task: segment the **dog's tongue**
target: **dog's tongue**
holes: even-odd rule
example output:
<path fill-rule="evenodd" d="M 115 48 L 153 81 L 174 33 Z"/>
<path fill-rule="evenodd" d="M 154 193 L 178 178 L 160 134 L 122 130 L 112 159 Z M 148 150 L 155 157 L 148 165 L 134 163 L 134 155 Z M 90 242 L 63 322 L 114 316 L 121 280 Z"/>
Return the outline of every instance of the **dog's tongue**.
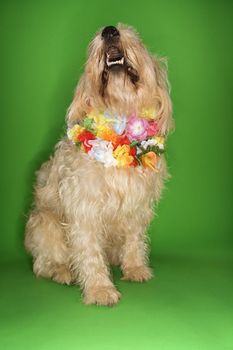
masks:
<path fill-rule="evenodd" d="M 107 56 L 109 61 L 115 61 L 120 60 L 123 56 L 119 49 L 117 47 L 113 46 L 112 46 L 108 49 L 107 54 Z"/>

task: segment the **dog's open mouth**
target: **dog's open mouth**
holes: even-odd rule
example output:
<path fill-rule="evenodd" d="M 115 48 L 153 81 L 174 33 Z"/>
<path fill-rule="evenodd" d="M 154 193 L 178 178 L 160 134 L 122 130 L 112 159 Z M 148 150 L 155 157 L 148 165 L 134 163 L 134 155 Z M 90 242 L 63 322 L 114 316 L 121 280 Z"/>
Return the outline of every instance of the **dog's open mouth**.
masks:
<path fill-rule="evenodd" d="M 124 64 L 124 56 L 118 47 L 114 46 L 110 46 L 112 47 L 109 47 L 106 53 L 106 64 L 109 68 L 115 66 L 123 66 Z"/>
<path fill-rule="evenodd" d="M 120 44 L 119 43 L 113 44 L 111 43 L 110 45 L 106 45 L 104 49 L 105 59 L 105 66 L 101 76 L 102 82 L 102 94 L 104 94 L 104 90 L 106 87 L 108 83 L 109 74 L 118 74 L 124 72 L 130 79 L 132 83 L 136 86 L 136 84 L 139 80 L 139 75 L 136 69 L 128 62 L 127 55 L 125 56 L 122 48 Z"/>

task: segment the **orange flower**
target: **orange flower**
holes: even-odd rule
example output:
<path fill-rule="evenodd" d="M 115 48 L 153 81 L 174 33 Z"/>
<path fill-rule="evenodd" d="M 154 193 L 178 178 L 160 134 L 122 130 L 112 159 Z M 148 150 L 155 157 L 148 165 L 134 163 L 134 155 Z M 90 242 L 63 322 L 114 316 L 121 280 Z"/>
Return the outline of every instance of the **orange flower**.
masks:
<path fill-rule="evenodd" d="M 142 165 L 146 168 L 148 168 L 152 170 L 156 170 L 157 156 L 154 152 L 150 151 L 152 152 L 145 153 L 147 154 L 142 155 L 141 159 Z"/>
<path fill-rule="evenodd" d="M 114 131 L 108 127 L 104 126 L 104 127 L 98 129 L 97 133 L 97 137 L 98 137 L 106 141 L 111 141 L 109 142 L 115 143 L 118 138 L 118 135 L 114 132 L 116 131 Z"/>

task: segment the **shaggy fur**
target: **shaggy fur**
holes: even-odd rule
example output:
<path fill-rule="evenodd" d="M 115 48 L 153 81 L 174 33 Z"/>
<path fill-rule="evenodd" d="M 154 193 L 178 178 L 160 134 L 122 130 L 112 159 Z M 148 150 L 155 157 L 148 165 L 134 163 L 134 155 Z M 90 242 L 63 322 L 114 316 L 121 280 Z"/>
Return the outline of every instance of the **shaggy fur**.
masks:
<path fill-rule="evenodd" d="M 159 172 L 138 168 L 105 168 L 102 163 L 95 161 L 64 138 L 56 146 L 54 155 L 38 170 L 35 191 L 35 205 L 30 214 L 26 228 L 25 247 L 33 256 L 33 268 L 35 275 L 50 278 L 60 283 L 79 283 L 83 291 L 84 302 L 88 304 L 110 305 L 118 302 L 120 294 L 115 287 L 111 278 L 110 265 L 120 265 L 124 280 L 143 282 L 151 278 L 153 274 L 148 266 L 148 247 L 146 229 L 152 218 L 154 202 L 158 202 L 167 172 L 165 160 L 162 155 Z M 171 110 L 166 71 L 163 61 L 152 57 L 143 45 L 135 31 L 129 27 L 117 25 L 120 37 L 115 45 L 124 56 L 125 60 L 124 68 L 116 71 L 106 68 L 106 55 L 110 47 L 101 36 L 101 30 L 90 44 L 88 58 L 84 72 L 76 89 L 75 95 L 67 114 L 67 125 L 71 126 L 84 118 L 86 114 L 92 110 L 109 110 L 128 115 L 139 112 L 144 108 L 154 107 L 157 111 L 161 134 L 167 134 L 172 125 Z"/>

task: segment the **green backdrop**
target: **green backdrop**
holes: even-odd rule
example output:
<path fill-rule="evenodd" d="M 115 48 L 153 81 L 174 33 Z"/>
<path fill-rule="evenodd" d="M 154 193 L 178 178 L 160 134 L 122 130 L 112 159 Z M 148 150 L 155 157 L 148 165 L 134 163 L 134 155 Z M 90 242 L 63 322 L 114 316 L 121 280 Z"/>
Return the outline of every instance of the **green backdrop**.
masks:
<path fill-rule="evenodd" d="M 10 0 L 0 2 L 1 53 L 0 58 L 1 141 L 1 209 L 0 262 L 1 275 L 0 284 L 0 338 L 3 349 L 101 349 L 216 350 L 233 349 L 233 313 L 232 194 L 232 117 L 233 47 L 232 43 L 233 25 L 233 3 L 229 1 L 182 1 L 146 0 L 142 2 L 102 0 L 96 1 L 43 1 Z M 149 230 L 152 245 L 151 264 L 155 270 L 156 278 L 146 284 L 127 283 L 120 280 L 120 270 L 114 269 L 114 279 L 123 296 L 122 302 L 112 308 L 99 308 L 95 306 L 84 306 L 81 302 L 79 288 L 62 286 L 42 279 L 35 279 L 31 271 L 30 261 L 26 256 L 23 246 L 25 218 L 31 203 L 34 172 L 52 151 L 54 145 L 65 130 L 64 116 L 71 100 L 76 83 L 83 69 L 87 45 L 98 28 L 118 22 L 127 23 L 135 27 L 150 50 L 168 58 L 176 131 L 169 137 L 167 157 L 172 178 L 169 182 L 157 211 L 157 216 Z"/>

